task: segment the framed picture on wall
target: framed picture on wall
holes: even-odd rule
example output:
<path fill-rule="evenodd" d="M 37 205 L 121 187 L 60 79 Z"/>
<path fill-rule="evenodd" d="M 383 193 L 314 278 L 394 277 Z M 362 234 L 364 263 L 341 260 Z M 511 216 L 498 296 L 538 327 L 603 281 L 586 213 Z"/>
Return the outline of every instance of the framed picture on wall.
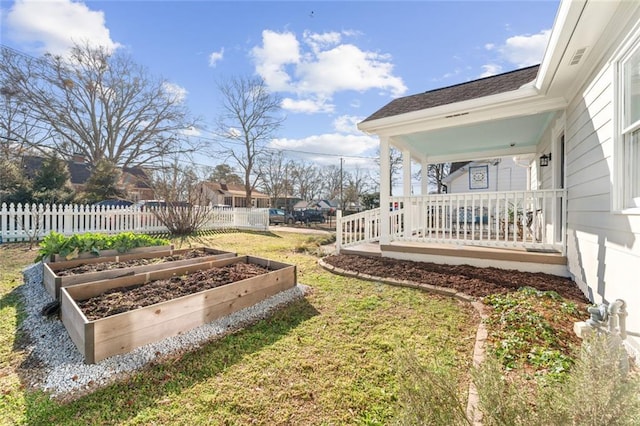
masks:
<path fill-rule="evenodd" d="M 484 165 L 482 166 L 473 166 L 469 167 L 469 190 L 480 189 L 489 189 L 488 169 L 488 165 Z"/>

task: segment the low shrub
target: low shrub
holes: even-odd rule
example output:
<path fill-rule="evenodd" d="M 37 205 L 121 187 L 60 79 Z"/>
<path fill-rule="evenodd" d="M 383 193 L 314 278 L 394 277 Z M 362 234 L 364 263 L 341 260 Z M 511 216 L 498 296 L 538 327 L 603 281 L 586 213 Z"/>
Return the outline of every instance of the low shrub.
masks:
<path fill-rule="evenodd" d="M 636 372 L 627 375 L 621 365 L 625 364 L 627 355 L 622 347 L 606 335 L 596 335 L 583 342 L 578 359 L 560 382 L 549 382 L 521 381 L 522 377 L 514 377 L 513 372 L 508 374 L 502 362 L 494 356 L 489 356 L 480 367 L 473 370 L 472 376 L 478 395 L 483 424 L 487 426 L 498 425 L 526 426 L 531 425 L 640 425 L 640 375 Z M 434 366 L 429 368 L 419 364 L 415 356 L 403 354 L 399 358 L 399 370 L 402 375 L 399 394 L 401 410 L 397 423 L 416 425 L 464 425 L 471 424 L 464 411 L 465 401 L 454 387 L 446 372 Z"/>
<path fill-rule="evenodd" d="M 81 253 L 86 252 L 99 255 L 101 250 L 105 250 L 114 249 L 121 253 L 126 252 L 134 248 L 141 247 L 145 247 L 170 244 L 170 240 L 155 237 L 143 234 L 136 234 L 129 232 L 121 233 L 113 236 L 97 233 L 89 233 L 74 235 L 67 237 L 56 232 L 52 232 L 46 236 L 40 244 L 38 255 L 35 260 L 38 261 L 49 258 L 54 254 L 58 254 L 68 260 L 76 258 Z"/>

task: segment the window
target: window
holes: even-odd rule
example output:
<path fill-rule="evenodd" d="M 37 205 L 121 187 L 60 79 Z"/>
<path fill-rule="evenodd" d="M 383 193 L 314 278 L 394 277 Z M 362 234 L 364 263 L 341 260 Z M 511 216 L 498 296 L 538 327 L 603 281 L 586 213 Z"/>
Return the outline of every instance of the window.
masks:
<path fill-rule="evenodd" d="M 618 110 L 619 133 L 617 154 L 617 197 L 616 208 L 620 210 L 628 210 L 634 213 L 640 213 L 640 38 L 637 32 L 635 38 L 618 62 L 617 86 L 618 100 L 617 104 Z"/>

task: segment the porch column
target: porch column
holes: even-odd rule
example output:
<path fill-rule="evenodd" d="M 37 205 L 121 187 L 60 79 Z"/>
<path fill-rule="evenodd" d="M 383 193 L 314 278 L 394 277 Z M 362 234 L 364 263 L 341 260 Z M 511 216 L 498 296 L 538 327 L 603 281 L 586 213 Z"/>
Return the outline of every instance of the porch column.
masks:
<path fill-rule="evenodd" d="M 428 195 L 428 162 L 425 158 L 421 162 L 421 195 Z"/>
<path fill-rule="evenodd" d="M 380 136 L 380 243 L 381 245 L 390 243 L 390 218 L 389 211 L 391 188 L 390 179 L 391 175 L 390 164 L 390 155 L 389 138 L 385 136 Z"/>
<path fill-rule="evenodd" d="M 403 211 L 404 215 L 403 232 L 404 238 L 412 236 L 413 225 L 412 218 L 413 220 L 411 196 L 412 195 L 411 168 L 411 153 L 407 150 L 402 151 L 403 163 L 403 196 L 404 200 Z"/>
<path fill-rule="evenodd" d="M 403 196 L 407 197 L 411 196 L 411 156 L 410 151 L 406 150 L 402 152 L 403 168 Z"/>

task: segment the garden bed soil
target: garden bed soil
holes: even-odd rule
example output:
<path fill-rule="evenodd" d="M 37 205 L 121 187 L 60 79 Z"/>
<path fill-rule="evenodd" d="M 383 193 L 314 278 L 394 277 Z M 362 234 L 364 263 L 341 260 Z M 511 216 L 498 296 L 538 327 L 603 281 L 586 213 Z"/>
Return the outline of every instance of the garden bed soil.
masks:
<path fill-rule="evenodd" d="M 176 276 L 166 279 L 153 281 L 137 286 L 111 289 L 99 295 L 77 302 L 78 306 L 83 312 L 87 319 L 91 321 L 174 299 L 261 275 L 266 273 L 270 270 L 260 265 L 244 263 L 233 264 L 180 276 Z"/>
<path fill-rule="evenodd" d="M 185 332 L 209 322 L 260 302 L 282 291 L 295 287 L 297 283 L 295 266 L 251 256 L 242 256 L 171 268 L 161 269 L 146 273 L 63 287 L 60 291 L 60 317 L 73 342 L 88 363 L 94 363 L 111 356 L 128 352 L 137 347 Z M 85 312 L 80 307 L 86 301 L 104 294 L 113 294 L 114 301 L 103 299 Z M 110 313 L 100 312 L 105 306 L 115 309 Z M 146 284 L 160 281 L 166 281 L 158 286 Z M 177 279 L 185 275 L 189 276 L 186 281 Z M 119 293 L 113 289 L 128 290 Z M 225 268 L 232 265 L 240 265 L 232 268 Z"/>
<path fill-rule="evenodd" d="M 502 294 L 514 291 L 526 286 L 542 291 L 554 291 L 564 298 L 570 300 L 583 303 L 588 303 L 586 297 L 571 279 L 543 273 L 534 273 L 494 268 L 480 268 L 467 265 L 449 265 L 354 255 L 333 255 L 324 258 L 325 263 L 344 270 L 360 273 L 382 278 L 389 278 L 427 284 L 440 287 L 451 288 L 470 296 L 479 297 L 484 297 L 491 294 Z"/>
<path fill-rule="evenodd" d="M 60 288 L 78 284 L 118 277 L 145 273 L 161 269 L 232 257 L 237 254 L 206 247 L 199 248 L 161 251 L 86 259 L 79 259 L 51 264 L 44 264 L 44 286 L 50 294 L 58 299 L 60 294 Z"/>
<path fill-rule="evenodd" d="M 109 270 L 129 268 L 137 266 L 154 265 L 183 260 L 200 258 L 214 254 L 214 251 L 207 251 L 202 248 L 177 251 L 173 251 L 172 255 L 151 257 L 106 261 L 98 263 L 84 263 L 77 266 L 59 270 L 56 271 L 56 275 L 62 277 Z"/>

